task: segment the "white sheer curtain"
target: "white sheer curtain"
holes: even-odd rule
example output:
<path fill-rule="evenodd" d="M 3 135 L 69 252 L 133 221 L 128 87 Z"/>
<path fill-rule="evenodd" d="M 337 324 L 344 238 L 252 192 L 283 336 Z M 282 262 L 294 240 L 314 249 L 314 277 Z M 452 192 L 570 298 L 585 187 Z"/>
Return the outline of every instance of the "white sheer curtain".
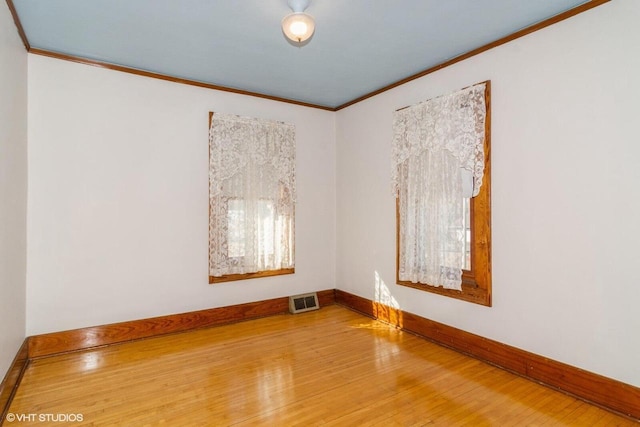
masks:
<path fill-rule="evenodd" d="M 473 173 L 473 196 L 479 194 L 484 168 L 484 136 L 486 108 L 485 99 L 485 84 L 479 84 L 452 94 L 439 97 L 395 112 L 393 119 L 393 153 L 392 176 L 394 192 L 399 202 L 399 280 L 460 290 L 464 256 L 463 197 L 461 171 L 465 169 Z"/>
<path fill-rule="evenodd" d="M 209 177 L 210 181 L 210 198 L 209 275 L 215 276 L 294 268 L 294 209 L 296 193 L 295 182 L 295 129 L 293 125 L 265 120 L 215 113 L 212 117 L 209 135 L 210 155 Z"/>

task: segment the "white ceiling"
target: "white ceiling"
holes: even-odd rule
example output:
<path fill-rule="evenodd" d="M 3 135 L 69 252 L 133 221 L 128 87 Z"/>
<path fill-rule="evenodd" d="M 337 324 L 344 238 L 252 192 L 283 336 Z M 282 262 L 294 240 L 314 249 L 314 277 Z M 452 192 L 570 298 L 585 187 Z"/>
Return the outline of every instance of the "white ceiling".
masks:
<path fill-rule="evenodd" d="M 290 11 L 286 0 L 12 0 L 30 47 L 191 80 L 333 108 L 444 62 L 589 1 L 579 0 L 312 0 L 307 10 L 316 19 L 316 33 L 305 47 L 296 47 L 287 42 L 280 29 L 280 21 Z"/>

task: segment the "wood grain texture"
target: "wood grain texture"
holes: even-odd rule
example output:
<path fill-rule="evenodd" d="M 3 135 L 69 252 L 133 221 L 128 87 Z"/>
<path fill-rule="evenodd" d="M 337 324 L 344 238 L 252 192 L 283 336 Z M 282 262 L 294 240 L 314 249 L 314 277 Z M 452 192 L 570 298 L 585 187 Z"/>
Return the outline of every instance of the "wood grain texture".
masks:
<path fill-rule="evenodd" d="M 82 414 L 82 425 L 103 426 L 127 425 L 210 426 L 426 426 L 539 426 L 543 425 L 600 426 L 636 425 L 632 421 L 531 381 L 339 306 L 335 305 L 298 315 L 278 315 L 216 327 L 37 359 L 30 363 L 10 408 L 11 413 Z M 53 423 L 32 423 L 36 425 L 57 425 Z"/>
<path fill-rule="evenodd" d="M 618 413 L 640 420 L 640 388 L 569 365 L 446 325 L 340 290 L 335 290 L 336 303 L 425 338 L 447 347 L 574 396 Z"/>
<path fill-rule="evenodd" d="M 28 339 L 25 339 L 8 370 L 0 386 L 0 425 L 2 425 L 12 401 L 20 383 L 22 377 L 28 365 Z"/>
<path fill-rule="evenodd" d="M 419 78 L 435 72 L 499 46 L 547 27 L 606 3 L 611 0 L 592 0 L 570 10 L 525 28 L 495 41 L 487 44 L 437 65 L 374 91 L 343 104 L 333 109 L 336 111 L 343 109 L 367 99 Z"/>
<path fill-rule="evenodd" d="M 329 289 L 331 290 L 326 290 L 317 292 L 318 303 L 320 307 L 323 307 L 335 304 L 335 289 Z"/>
<path fill-rule="evenodd" d="M 168 334 L 192 330 L 287 312 L 289 307 L 287 296 L 268 300 L 237 305 L 131 321 L 33 336 L 29 338 L 28 358 L 35 358 L 90 348 L 103 346 Z M 319 305 L 333 304 L 334 299 L 334 290 L 318 291 Z"/>
<path fill-rule="evenodd" d="M 258 278 L 292 274 L 296 273 L 294 268 L 285 268 L 287 269 L 270 270 L 266 271 L 262 271 L 250 273 L 236 274 L 231 274 L 220 276 L 209 276 L 209 283 L 211 284 L 227 282 L 232 281 L 237 281 Z"/>

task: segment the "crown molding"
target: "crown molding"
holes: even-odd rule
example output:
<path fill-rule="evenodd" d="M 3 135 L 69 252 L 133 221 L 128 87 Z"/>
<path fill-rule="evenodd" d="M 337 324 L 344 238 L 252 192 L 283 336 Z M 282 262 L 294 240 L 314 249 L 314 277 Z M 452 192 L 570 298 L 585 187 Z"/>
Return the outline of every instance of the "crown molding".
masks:
<path fill-rule="evenodd" d="M 139 69 L 52 51 L 31 47 L 17 13 L 12 0 L 6 0 L 21 38 L 27 51 L 34 54 L 118 71 L 146 77 L 215 90 L 233 93 L 323 110 L 336 112 L 404 84 L 440 70 L 514 40 L 557 23 L 611 1 L 612 0 L 591 0 L 564 12 L 468 52 L 386 86 L 335 107 L 311 103 L 255 92 L 197 81 Z"/>

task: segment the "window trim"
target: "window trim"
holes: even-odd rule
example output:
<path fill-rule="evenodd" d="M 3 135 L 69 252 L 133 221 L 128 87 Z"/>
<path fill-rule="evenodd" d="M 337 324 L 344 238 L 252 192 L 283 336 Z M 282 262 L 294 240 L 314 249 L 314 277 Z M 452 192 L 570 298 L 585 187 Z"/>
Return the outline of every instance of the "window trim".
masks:
<path fill-rule="evenodd" d="M 221 283 L 226 282 L 243 280 L 257 278 L 274 276 L 291 274 L 295 274 L 295 268 L 286 268 L 288 269 L 270 270 L 247 273 L 237 274 L 233 274 L 218 276 L 209 276 L 209 284 Z"/>
<path fill-rule="evenodd" d="M 295 267 L 287 268 L 272 270 L 267 270 L 245 273 L 229 274 L 218 276 L 213 276 L 209 275 L 209 284 L 214 284 L 228 282 L 275 276 L 293 274 L 295 273 Z M 208 190 L 209 195 L 208 218 L 211 218 L 211 201 L 210 190 Z M 209 112 L 208 130 L 211 128 L 211 123 L 213 118 L 214 112 Z M 209 142 L 208 147 L 209 156 L 208 157 L 210 162 L 211 148 Z M 292 220 L 295 221 L 295 204 L 293 210 L 293 216 Z M 294 235 L 293 250 L 295 254 L 295 237 Z"/>
<path fill-rule="evenodd" d="M 226 282 L 244 280 L 257 278 L 274 276 L 291 274 L 295 274 L 295 267 L 288 268 L 273 270 L 266 270 L 254 272 L 246 273 L 229 274 L 218 276 L 209 276 L 209 284 L 221 283 Z M 293 242 L 294 248 L 295 252 L 295 242 Z M 295 214 L 295 206 L 294 208 L 294 216 Z"/>
<path fill-rule="evenodd" d="M 470 207 L 471 225 L 471 270 L 463 270 L 461 291 L 436 287 L 421 283 L 415 283 L 408 281 L 400 281 L 399 276 L 400 254 L 400 222 L 399 199 L 396 197 L 396 284 L 429 292 L 490 307 L 492 303 L 491 245 L 491 165 L 490 161 L 491 135 L 491 114 L 490 81 L 485 81 L 485 103 L 486 107 L 484 153 L 484 172 L 482 185 L 479 194 L 471 199 Z"/>

